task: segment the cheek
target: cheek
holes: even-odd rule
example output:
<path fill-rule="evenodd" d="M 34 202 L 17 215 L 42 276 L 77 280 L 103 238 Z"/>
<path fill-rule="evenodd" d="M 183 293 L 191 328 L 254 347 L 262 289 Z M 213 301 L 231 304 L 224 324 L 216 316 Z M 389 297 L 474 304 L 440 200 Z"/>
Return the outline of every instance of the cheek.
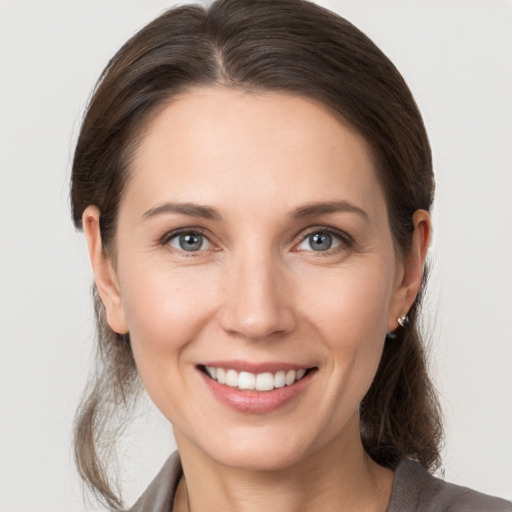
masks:
<path fill-rule="evenodd" d="M 329 339 L 346 340 L 346 344 L 363 345 L 370 341 L 369 335 L 377 336 L 379 340 L 385 336 L 389 305 L 393 290 L 393 267 L 377 261 L 375 265 L 354 265 L 338 269 L 330 269 L 322 274 L 317 272 L 311 279 L 305 278 L 302 282 L 298 303 L 302 304 L 303 314 L 315 323 L 317 327 L 329 333 Z M 307 283 L 315 283 L 313 287 Z"/>
<path fill-rule="evenodd" d="M 331 272 L 322 279 L 317 274 L 315 284 L 315 294 L 302 290 L 303 316 L 311 327 L 312 333 L 325 348 L 325 365 L 329 368 L 333 379 L 339 385 L 332 388 L 333 400 L 337 399 L 335 393 L 353 397 L 344 402 L 356 407 L 367 391 L 377 371 L 386 337 L 388 306 L 393 291 L 392 268 L 385 265 L 377 265 L 373 267 L 364 266 L 348 268 L 335 272 Z"/>
<path fill-rule="evenodd" d="M 158 265 L 153 267 L 141 266 L 138 272 L 130 273 L 122 293 L 133 353 L 139 375 L 148 394 L 154 403 L 170 421 L 183 416 L 191 405 L 184 398 L 189 392 L 186 386 L 186 370 L 190 352 L 205 326 L 214 313 L 214 299 L 218 281 L 209 273 L 197 268 L 192 272 L 181 272 Z"/>
<path fill-rule="evenodd" d="M 138 366 L 145 364 L 145 360 L 152 358 L 158 359 L 161 355 L 175 355 L 184 349 L 190 341 L 196 337 L 204 324 L 213 313 L 218 282 L 212 272 L 198 267 L 191 271 L 176 270 L 160 265 L 140 267 L 135 276 L 128 273 L 122 293 L 123 302 L 134 353 Z"/>

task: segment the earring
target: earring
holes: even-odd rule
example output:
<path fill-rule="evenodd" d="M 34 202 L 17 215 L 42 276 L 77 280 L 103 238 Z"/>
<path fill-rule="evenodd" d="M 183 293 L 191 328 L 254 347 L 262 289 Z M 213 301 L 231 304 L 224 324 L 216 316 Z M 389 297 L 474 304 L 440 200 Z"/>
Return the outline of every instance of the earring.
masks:
<path fill-rule="evenodd" d="M 409 321 L 407 314 L 406 314 L 401 317 L 399 317 L 398 316 L 397 321 L 400 327 L 404 328 L 408 325 Z"/>

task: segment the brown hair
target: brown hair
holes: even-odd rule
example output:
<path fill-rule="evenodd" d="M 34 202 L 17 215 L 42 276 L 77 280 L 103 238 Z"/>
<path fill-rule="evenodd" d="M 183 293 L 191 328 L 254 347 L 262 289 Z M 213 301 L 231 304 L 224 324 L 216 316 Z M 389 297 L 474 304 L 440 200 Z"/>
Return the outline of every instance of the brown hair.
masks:
<path fill-rule="evenodd" d="M 112 249 L 119 203 L 129 176 L 131 159 L 147 121 L 175 95 L 195 86 L 220 86 L 251 90 L 288 92 L 317 99 L 350 122 L 364 137 L 372 149 L 380 179 L 385 189 L 392 235 L 398 252 L 403 255 L 409 250 L 413 231 L 412 216 L 417 209 L 430 210 L 434 188 L 430 147 L 420 113 L 404 80 L 390 61 L 365 35 L 344 19 L 325 9 L 303 0 L 218 0 L 209 7 L 184 6 L 168 10 L 131 38 L 110 61 L 100 78 L 84 118 L 74 157 L 71 187 L 72 212 L 75 225 L 80 228 L 83 211 L 89 204 L 99 207 L 102 243 L 108 255 Z M 401 456 L 414 457 L 431 470 L 439 466 L 439 449 L 442 433 L 438 403 L 427 373 L 424 346 L 418 330 L 418 313 L 421 292 L 409 312 L 409 325 L 397 331 L 397 339 L 387 339 L 377 374 L 361 405 L 361 435 L 365 449 L 379 463 L 392 467 Z M 75 429 L 75 453 L 80 475 L 110 510 L 122 510 L 122 503 L 109 483 L 108 447 L 126 418 L 140 387 L 128 337 L 117 336 L 107 325 L 103 305 L 94 291 L 98 334 L 98 363 L 88 391 L 77 413 Z"/>

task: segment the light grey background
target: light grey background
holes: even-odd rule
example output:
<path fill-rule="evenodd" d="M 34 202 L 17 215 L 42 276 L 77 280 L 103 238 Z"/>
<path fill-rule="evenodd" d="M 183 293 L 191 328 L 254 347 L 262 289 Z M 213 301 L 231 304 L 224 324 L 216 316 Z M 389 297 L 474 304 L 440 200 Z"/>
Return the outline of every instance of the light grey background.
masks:
<path fill-rule="evenodd" d="M 67 193 L 70 163 L 81 115 L 92 86 L 104 65 L 126 39 L 173 2 L 160 0 L 44 0 L 0 0 L 0 499 L 0 512 L 69 512 L 89 510 L 82 500 L 82 492 L 71 459 L 71 423 L 91 358 L 93 319 L 89 299 L 91 275 L 82 235 L 74 233 L 69 216 Z M 434 331 L 433 370 L 445 411 L 447 440 L 444 455 L 446 479 L 489 493 L 512 498 L 512 379 L 511 375 L 512 305 L 512 216 L 511 197 L 512 85 L 511 2 L 507 0 L 334 0 L 321 3 L 339 12 L 365 31 L 392 59 L 408 81 L 422 110 L 432 143 L 438 187 L 434 215 L 433 272 L 427 318 Z M 173 447 L 170 428 L 150 404 L 145 406 L 123 442 L 120 456 L 127 501 L 134 501 Z"/>

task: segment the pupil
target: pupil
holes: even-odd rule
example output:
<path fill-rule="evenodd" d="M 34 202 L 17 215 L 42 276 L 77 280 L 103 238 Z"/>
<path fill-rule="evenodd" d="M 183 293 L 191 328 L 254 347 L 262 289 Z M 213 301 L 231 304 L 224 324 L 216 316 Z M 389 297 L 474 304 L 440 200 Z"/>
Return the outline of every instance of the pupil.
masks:
<path fill-rule="evenodd" d="M 181 235 L 179 240 L 181 248 L 186 251 L 196 251 L 200 249 L 202 244 L 202 238 L 200 235 L 190 234 L 184 234 L 186 235 Z"/>
<path fill-rule="evenodd" d="M 310 244 L 313 249 L 318 251 L 327 250 L 331 248 L 332 242 L 332 236 L 328 234 L 324 233 L 316 233 L 310 236 Z"/>

